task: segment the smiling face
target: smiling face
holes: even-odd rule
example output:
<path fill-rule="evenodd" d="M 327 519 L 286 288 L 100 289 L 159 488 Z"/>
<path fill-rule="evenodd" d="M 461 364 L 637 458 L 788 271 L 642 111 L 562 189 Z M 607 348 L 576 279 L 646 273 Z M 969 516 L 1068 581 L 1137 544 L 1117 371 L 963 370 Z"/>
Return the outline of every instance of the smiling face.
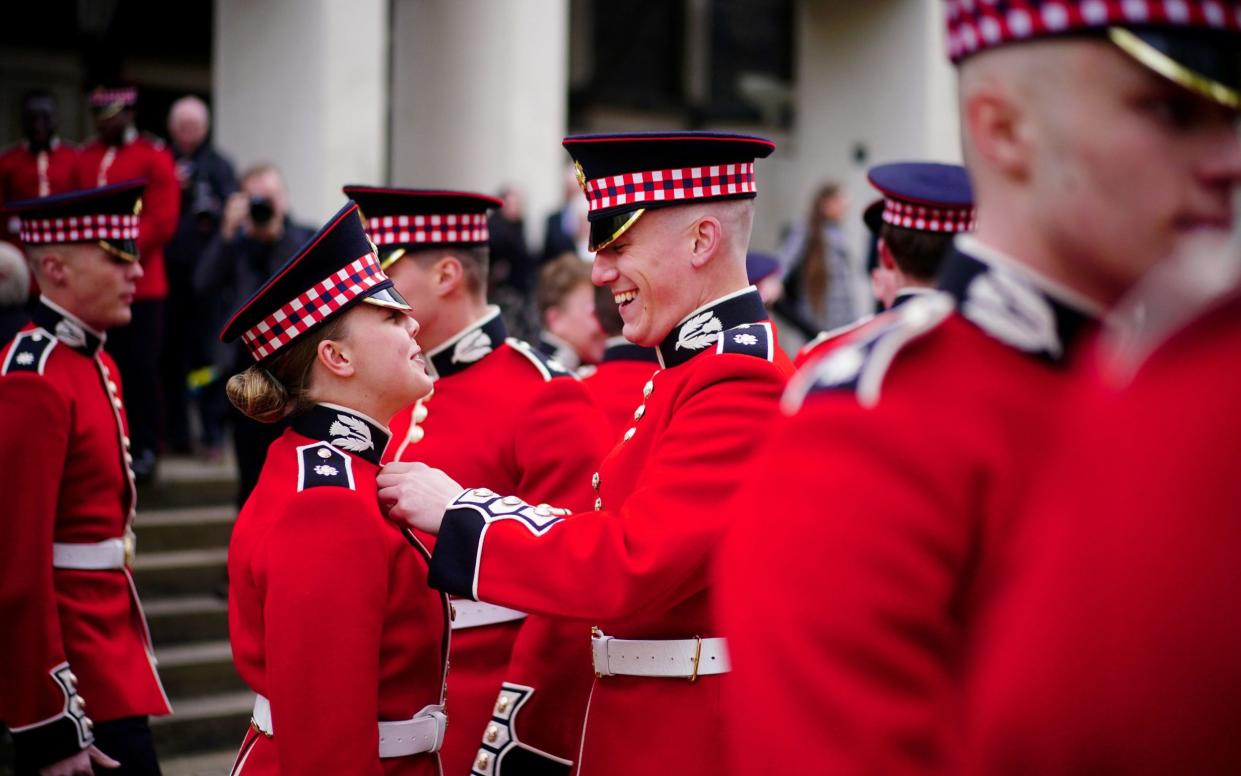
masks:
<path fill-rule="evenodd" d="M 345 314 L 345 334 L 338 340 L 353 369 L 350 389 L 358 397 L 349 405 L 361 408 L 376 408 L 376 417 L 384 421 L 399 410 L 430 392 L 433 382 L 427 374 L 422 352 L 415 339 L 419 325 L 409 312 L 363 303 L 357 305 Z"/>
<path fill-rule="evenodd" d="M 1055 274 L 1070 280 L 1078 290 L 1105 304 L 1113 304 L 1151 265 L 1184 252 L 1189 244 L 1203 235 L 1225 236 L 1232 226 L 1234 189 L 1241 181 L 1241 152 L 1236 113 L 1196 95 L 1151 72 L 1107 42 L 1075 40 L 1038 45 L 1046 66 L 1026 91 L 1021 139 L 1029 149 L 1020 173 L 1024 187 L 1023 210 L 1035 235 L 1043 241 Z"/>
<path fill-rule="evenodd" d="M 610 287 L 624 323 L 622 334 L 631 342 L 645 346 L 657 346 L 680 321 L 702 303 L 692 261 L 694 213 L 690 208 L 673 207 L 648 211 L 617 239 L 596 254 L 592 271 L 594 285 Z"/>

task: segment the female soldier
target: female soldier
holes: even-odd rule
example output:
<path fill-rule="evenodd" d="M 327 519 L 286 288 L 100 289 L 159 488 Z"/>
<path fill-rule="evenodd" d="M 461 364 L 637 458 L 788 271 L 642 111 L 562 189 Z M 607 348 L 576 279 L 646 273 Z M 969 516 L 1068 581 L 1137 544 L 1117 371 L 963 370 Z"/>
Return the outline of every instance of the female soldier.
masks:
<path fill-rule="evenodd" d="M 258 484 L 237 518 L 229 553 L 231 643 L 235 666 L 257 696 L 252 721 L 232 774 L 436 774 L 445 723 L 442 702 L 449 615 L 446 598 L 426 587 L 428 555 L 422 546 L 384 520 L 377 505 L 375 477 L 389 431 L 382 422 L 432 388 L 415 336 L 419 326 L 381 268 L 352 201 L 243 305 L 220 335 L 226 342 L 240 338 L 258 363 L 228 381 L 228 397 L 246 415 L 264 422 L 292 416 L 292 425 L 270 448 Z"/>

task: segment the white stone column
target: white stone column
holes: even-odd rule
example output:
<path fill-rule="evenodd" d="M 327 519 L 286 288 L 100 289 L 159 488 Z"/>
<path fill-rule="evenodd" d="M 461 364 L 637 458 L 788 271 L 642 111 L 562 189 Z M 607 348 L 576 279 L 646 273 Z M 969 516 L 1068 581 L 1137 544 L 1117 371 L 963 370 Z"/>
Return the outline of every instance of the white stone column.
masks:
<path fill-rule="evenodd" d="M 292 215 L 314 226 L 326 220 L 344 201 L 340 186 L 349 183 L 385 183 L 387 178 L 388 0 L 216 0 L 213 62 L 215 143 L 242 168 L 259 161 L 271 161 L 282 169 L 289 183 Z"/>
<path fill-rule="evenodd" d="M 569 158 L 560 145 L 567 123 L 568 0 L 393 0 L 392 113 L 391 118 L 392 182 L 396 185 L 476 190 L 494 194 L 501 185 L 513 183 L 525 192 L 527 238 L 537 251 L 546 214 L 561 204 L 564 170 Z"/>

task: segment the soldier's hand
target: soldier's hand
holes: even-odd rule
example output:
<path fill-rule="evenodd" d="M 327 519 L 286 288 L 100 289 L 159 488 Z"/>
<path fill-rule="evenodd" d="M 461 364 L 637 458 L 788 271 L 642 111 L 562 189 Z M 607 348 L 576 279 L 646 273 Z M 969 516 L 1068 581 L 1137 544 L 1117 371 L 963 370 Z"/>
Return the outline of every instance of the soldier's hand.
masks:
<path fill-rule="evenodd" d="M 70 757 L 43 768 L 39 770 L 40 776 L 93 776 L 93 763 L 107 769 L 114 769 L 119 767 L 121 763 L 105 754 L 93 745 Z"/>
<path fill-rule="evenodd" d="M 438 533 L 446 508 L 464 489 L 444 472 L 421 463 L 394 462 L 384 467 L 377 478 L 379 503 L 390 521 L 432 534 Z"/>

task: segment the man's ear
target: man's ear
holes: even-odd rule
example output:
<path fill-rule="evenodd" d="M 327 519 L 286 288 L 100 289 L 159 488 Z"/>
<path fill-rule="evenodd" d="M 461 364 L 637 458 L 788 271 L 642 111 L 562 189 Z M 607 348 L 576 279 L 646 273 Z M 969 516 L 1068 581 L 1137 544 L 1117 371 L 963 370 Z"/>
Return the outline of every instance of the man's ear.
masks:
<path fill-rule="evenodd" d="M 44 249 L 36 252 L 29 258 L 32 268 L 40 284 L 58 288 L 66 284 L 71 268 L 71 260 L 66 246 L 61 246 L 54 250 Z"/>
<path fill-rule="evenodd" d="M 465 271 L 460 259 L 452 254 L 445 254 L 432 265 L 431 274 L 433 283 L 438 297 L 446 297 L 457 289 L 465 280 Z"/>
<path fill-rule="evenodd" d="M 1024 180 L 1030 173 L 1033 150 L 1030 140 L 1029 112 L 1025 111 L 1013 92 L 999 84 L 991 83 L 977 86 L 965 100 L 962 120 L 976 157 L 1003 176 Z"/>
<path fill-rule="evenodd" d="M 336 340 L 324 339 L 318 344 L 316 357 L 318 362 L 333 375 L 343 378 L 352 376 L 356 370 L 348 351 L 341 342 Z"/>
<path fill-rule="evenodd" d="M 691 245 L 691 262 L 695 268 L 700 268 L 706 265 L 718 251 L 723 242 L 723 230 L 721 222 L 713 216 L 705 216 L 700 218 L 692 225 L 690 233 Z"/>

